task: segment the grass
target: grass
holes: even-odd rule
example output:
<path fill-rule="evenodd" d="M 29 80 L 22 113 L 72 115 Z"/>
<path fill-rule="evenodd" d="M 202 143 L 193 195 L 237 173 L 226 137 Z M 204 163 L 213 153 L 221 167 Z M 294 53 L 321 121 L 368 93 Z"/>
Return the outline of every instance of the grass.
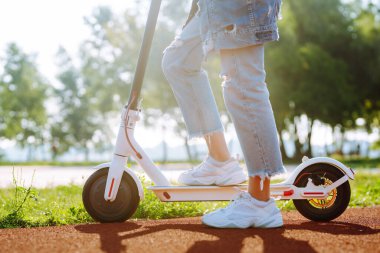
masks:
<path fill-rule="evenodd" d="M 19 162 L 5 161 L 1 161 L 0 159 L 0 166 L 23 166 L 21 165 L 28 166 L 33 166 L 37 165 L 42 166 L 58 166 L 62 167 L 71 166 L 94 166 L 102 163 L 104 162 L 99 162 L 93 161 L 85 162 L 83 161 L 77 162 L 71 161 L 73 162 L 50 161 L 27 161 Z"/>
<path fill-rule="evenodd" d="M 77 185 L 61 186 L 45 189 L 36 189 L 32 187 L 19 186 L 17 180 L 14 180 L 15 187 L 4 189 L 0 189 L 0 228 L 28 227 L 58 225 L 74 224 L 92 222 L 92 219 L 85 210 L 81 199 L 82 187 Z M 164 203 L 160 202 L 152 192 L 145 189 L 145 198 L 140 204 L 132 219 L 155 219 L 199 216 L 205 213 L 228 204 L 228 202 L 184 202 Z M 350 205 L 352 207 L 360 206 L 360 207 L 380 205 L 380 176 L 362 173 L 359 173 L 351 183 L 352 193 Z M 283 210 L 293 210 L 294 207 L 291 201 L 278 201 L 277 204 Z"/>
<path fill-rule="evenodd" d="M 39 160 L 33 161 L 5 161 L 0 160 L 0 166 L 54 166 L 64 167 L 75 166 L 95 166 L 100 164 L 103 163 L 110 162 L 108 161 L 37 161 Z M 185 163 L 196 164 L 200 162 L 202 161 L 200 160 L 191 160 L 193 161 L 185 160 L 171 160 L 166 162 L 160 161 L 155 161 L 156 164 L 168 164 Z M 134 160 L 130 159 L 129 158 L 128 163 L 134 164 L 137 164 Z"/>
<path fill-rule="evenodd" d="M 0 166 L 31 166 L 35 165 L 46 166 L 58 166 L 62 167 L 71 166 L 95 166 L 103 162 L 90 161 L 88 162 L 83 161 L 73 162 L 49 161 L 29 161 L 21 162 L 1 161 L 0 159 Z M 376 158 L 372 159 L 363 157 L 353 156 L 349 158 L 338 155 L 333 155 L 330 157 L 338 160 L 344 164 L 355 169 L 370 168 L 380 168 L 380 158 Z M 197 164 L 201 162 L 200 160 L 186 161 L 181 160 L 175 161 L 172 160 L 166 163 L 186 163 Z M 293 164 L 301 162 L 299 161 L 294 161 L 291 159 L 283 161 L 287 164 Z M 164 161 L 155 161 L 156 164 L 164 164 Z M 132 164 L 136 164 L 136 162 L 130 159 L 128 162 Z"/>
<path fill-rule="evenodd" d="M 380 158 L 373 159 L 365 158 L 353 158 L 349 159 L 337 159 L 339 160 L 346 165 L 352 168 L 357 169 L 361 169 L 365 168 L 369 169 L 376 168 L 380 168 Z"/>

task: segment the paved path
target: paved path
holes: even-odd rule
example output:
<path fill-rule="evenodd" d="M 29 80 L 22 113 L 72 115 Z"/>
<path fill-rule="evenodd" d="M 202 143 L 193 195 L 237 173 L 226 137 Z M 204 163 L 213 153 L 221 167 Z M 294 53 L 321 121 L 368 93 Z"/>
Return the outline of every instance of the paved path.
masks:
<path fill-rule="evenodd" d="M 39 188 L 50 187 L 60 185 L 67 185 L 71 183 L 79 185 L 83 185 L 87 179 L 95 170 L 89 166 L 74 166 L 70 167 L 54 166 L 30 166 L 19 165 L 15 166 L 0 166 L 0 188 L 8 187 L 12 185 L 13 175 L 13 171 L 15 172 L 15 176 L 19 179 L 18 182 L 24 182 L 24 186 L 29 186 L 33 177 L 33 186 Z M 168 164 L 159 166 L 167 178 L 172 182 L 176 181 L 180 173 L 191 168 L 193 165 L 185 163 L 181 164 Z M 360 172 L 371 173 L 378 175 L 380 175 L 380 168 L 375 169 L 360 169 Z M 289 174 L 296 168 L 297 164 L 293 164 L 285 166 Z M 138 174 L 143 174 L 142 170 L 139 166 L 135 165 L 131 168 Z M 285 178 L 288 174 L 284 174 L 273 178 Z"/>
<path fill-rule="evenodd" d="M 296 211 L 284 212 L 284 227 L 275 229 L 219 229 L 211 228 L 201 224 L 200 218 L 188 218 L 164 220 L 147 220 L 129 221 L 124 223 L 104 224 L 86 224 L 70 226 L 12 229 L 6 229 L 0 230 L 0 252 L 36 252 L 40 253 L 49 252 L 89 252 L 93 253 L 100 252 L 114 253 L 125 252 L 152 252 L 156 253 L 185 252 L 207 253 L 260 252 L 300 252 L 304 253 L 315 252 L 326 252 L 331 253 L 338 252 L 347 253 L 352 252 L 375 253 L 380 252 L 380 206 L 370 208 L 355 208 L 347 209 L 345 213 L 336 220 L 328 223 L 321 223 L 311 222 L 299 215 Z"/>
<path fill-rule="evenodd" d="M 39 188 L 50 187 L 60 185 L 66 185 L 71 183 L 79 185 L 83 185 L 86 179 L 95 171 L 93 167 L 87 166 L 59 167 L 61 166 L 19 166 L 0 166 L 0 188 L 8 187 L 12 185 L 13 175 L 13 170 L 17 179 L 18 178 L 18 182 L 24 182 L 24 186 L 29 186 L 33 177 L 33 186 Z M 165 176 L 171 181 L 176 181 L 180 173 L 190 168 L 194 165 L 183 163 L 185 164 L 169 164 L 160 166 Z M 142 174 L 143 172 L 139 166 L 136 165 L 131 168 L 138 174 Z M 289 165 L 285 167 L 291 172 L 297 165 Z M 285 178 L 285 175 L 281 176 Z"/>

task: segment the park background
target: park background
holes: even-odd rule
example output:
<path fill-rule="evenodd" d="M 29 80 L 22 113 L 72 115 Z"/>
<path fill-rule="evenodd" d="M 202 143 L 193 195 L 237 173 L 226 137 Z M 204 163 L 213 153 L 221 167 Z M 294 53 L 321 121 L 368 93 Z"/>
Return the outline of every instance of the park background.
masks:
<path fill-rule="evenodd" d="M 100 0 L 83 3 L 69 1 L 64 3 L 12 1 L 1 8 L 0 67 L 0 159 L 7 161 L 97 161 L 110 159 L 118 125 L 120 109 L 127 100 L 143 33 L 149 1 L 110 1 L 111 6 L 99 5 L 108 3 Z M 285 160 L 294 158 L 297 162 L 304 155 L 313 156 L 339 154 L 344 156 L 355 155 L 374 158 L 379 157 L 380 93 L 380 17 L 378 1 L 296 1 L 286 0 L 282 7 L 282 18 L 279 22 L 280 41 L 266 44 L 267 83 L 281 141 L 281 149 Z M 160 69 L 162 52 L 180 30 L 189 10 L 190 1 L 163 1 L 142 95 L 143 117 L 137 128 L 136 137 L 154 160 L 201 160 L 206 152 L 203 142 L 196 140 L 189 143 L 183 119 L 171 90 Z M 224 106 L 219 79 L 220 63 L 218 57 L 212 57 L 204 64 L 208 71 L 224 125 L 231 153 L 241 153 L 231 120 Z"/>
<path fill-rule="evenodd" d="M 128 99 L 150 1 L 135 0 L 131 1 L 104 0 L 55 2 L 46 0 L 28 1 L 16 0 L 0 4 L 0 162 L 9 171 L 5 175 L 14 186 L 0 190 L 0 227 L 49 225 L 91 221 L 83 208 L 80 197 L 81 186 L 65 182 L 66 186 L 44 189 L 38 189 L 23 183 L 22 174 L 13 169 L 24 168 L 24 176 L 41 165 L 74 166 L 90 166 L 111 159 L 121 108 Z M 331 156 L 364 173 L 357 176 L 354 187 L 352 206 L 379 205 L 380 126 L 380 1 L 354 0 L 283 0 L 282 18 L 279 22 L 280 41 L 266 44 L 266 66 L 268 87 L 277 125 L 283 159 L 287 166 L 298 164 L 303 156 Z M 161 70 L 162 52 L 180 30 L 187 17 L 191 1 L 163 1 L 142 92 L 142 118 L 136 128 L 136 138 L 156 162 L 167 164 L 196 164 L 208 154 L 203 140 L 188 140 L 185 124 L 172 92 Z M 149 193 L 134 217 L 155 218 L 199 215 L 221 204 L 178 203 L 162 205 Z M 219 77 L 220 63 L 218 56 L 211 56 L 205 64 L 226 132 L 229 149 L 233 155 L 241 152 L 231 120 L 224 106 Z M 65 177 L 56 167 L 47 167 L 33 179 L 45 180 L 53 174 L 60 178 Z M 81 175 L 79 167 L 71 172 Z M 289 204 L 284 204 L 282 208 L 294 208 Z M 94 171 L 86 169 L 86 176 Z"/>

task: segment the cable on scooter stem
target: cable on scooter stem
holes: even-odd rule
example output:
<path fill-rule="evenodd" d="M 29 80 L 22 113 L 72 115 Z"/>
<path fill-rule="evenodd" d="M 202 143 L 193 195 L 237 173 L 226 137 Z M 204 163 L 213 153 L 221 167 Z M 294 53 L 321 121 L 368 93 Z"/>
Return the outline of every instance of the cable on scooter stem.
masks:
<path fill-rule="evenodd" d="M 126 115 L 124 127 L 124 130 L 126 138 L 129 144 L 129 145 L 135 153 L 138 158 L 141 159 L 142 159 L 142 155 L 136 150 L 129 138 L 128 134 L 129 116 L 130 105 L 127 105 L 126 110 Z M 136 101 L 137 99 L 135 98 L 136 96 L 135 92 L 132 92 L 131 97 L 131 101 Z"/>
<path fill-rule="evenodd" d="M 133 110 L 137 110 L 138 104 L 138 98 L 139 98 L 144 76 L 147 63 L 155 30 L 156 25 L 159 12 L 162 0 L 151 0 L 151 2 L 147 20 L 146 27 L 144 33 L 142 44 L 140 50 L 135 73 L 131 90 L 128 103 L 125 107 L 129 107 L 129 109 Z"/>

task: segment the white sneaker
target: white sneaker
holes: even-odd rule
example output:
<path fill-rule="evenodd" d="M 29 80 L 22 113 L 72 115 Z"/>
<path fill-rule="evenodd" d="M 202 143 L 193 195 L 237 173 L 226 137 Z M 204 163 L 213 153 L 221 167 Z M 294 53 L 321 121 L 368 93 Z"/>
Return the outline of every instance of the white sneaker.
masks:
<path fill-rule="evenodd" d="M 244 173 L 237 160 L 233 158 L 225 162 L 218 162 L 209 156 L 208 158 L 204 160 L 201 164 L 181 174 L 178 179 L 179 183 L 187 185 L 220 185 L 218 186 L 234 185 L 242 183 L 246 181 L 247 177 Z"/>
<path fill-rule="evenodd" d="M 283 221 L 281 213 L 277 207 L 273 198 L 272 198 L 266 202 L 256 200 L 247 192 L 243 192 L 226 207 L 204 215 L 202 218 L 202 223 L 212 227 L 221 228 L 246 228 L 250 227 L 263 228 L 274 228 L 283 226 Z"/>

